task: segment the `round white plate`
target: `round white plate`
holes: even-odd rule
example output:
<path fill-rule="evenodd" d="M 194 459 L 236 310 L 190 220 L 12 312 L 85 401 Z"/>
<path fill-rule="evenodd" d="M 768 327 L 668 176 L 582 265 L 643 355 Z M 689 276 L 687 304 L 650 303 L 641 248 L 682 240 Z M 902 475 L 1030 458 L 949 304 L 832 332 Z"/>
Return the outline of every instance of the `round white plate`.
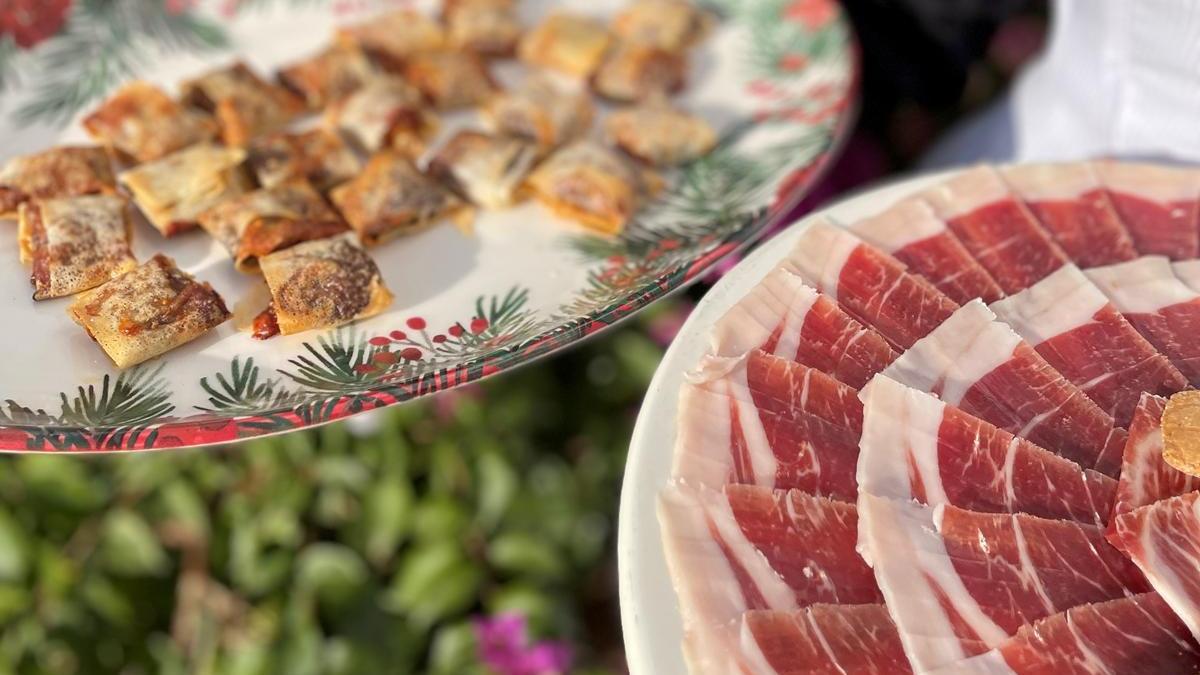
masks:
<path fill-rule="evenodd" d="M 621 616 L 627 658 L 632 675 L 684 675 L 686 671 L 681 648 L 683 634 L 678 602 L 666 566 L 656 512 L 657 495 L 669 481 L 676 431 L 677 398 L 686 372 L 697 364 L 709 346 L 709 331 L 716 321 L 778 265 L 793 247 L 807 224 L 823 216 L 843 224 L 874 215 L 901 198 L 948 176 L 944 173 L 919 176 L 861 193 L 803 218 L 754 252 L 721 279 L 703 298 L 681 329 L 660 363 L 639 413 L 627 459 L 619 512 L 618 559 Z"/>
<path fill-rule="evenodd" d="M 853 36 L 836 0 L 705 0 L 723 19 L 691 56 L 690 82 L 679 103 L 709 120 L 722 134 L 722 143 L 707 156 L 669 174 L 665 194 L 641 210 L 620 238 L 599 237 L 551 216 L 535 203 L 480 215 L 470 236 L 446 224 L 372 249 L 396 301 L 386 313 L 348 328 L 255 341 L 229 321 L 201 339 L 136 368 L 118 373 L 99 349 L 65 316 L 66 299 L 33 303 L 27 270 L 18 262 L 15 241 L 0 247 L 0 303 L 6 318 L 0 341 L 5 366 L 0 381 L 0 450 L 59 451 L 163 448 L 223 442 L 317 424 L 468 382 L 543 356 L 605 328 L 700 275 L 717 260 L 751 240 L 806 192 L 835 151 L 853 116 L 857 77 Z M 72 120 L 128 78 L 144 78 L 173 89 L 180 80 L 241 57 L 263 75 L 327 45 L 336 22 L 355 22 L 408 3 L 374 0 L 49 0 L 0 9 L 0 25 L 20 25 L 16 38 L 0 35 L 0 160 L 85 137 Z M 159 250 L 174 257 L 184 269 L 213 284 L 235 312 L 251 316 L 265 304 L 260 280 L 235 273 L 224 251 L 200 231 L 165 240 L 143 223 L 135 231 L 135 252 L 141 260 Z M 518 4 L 526 25 L 555 8 L 608 18 L 631 0 L 521 0 Z M 443 138 L 466 125 L 480 125 L 471 112 L 444 118 Z M 493 71 L 501 81 L 511 83 L 522 68 L 509 60 Z M 437 4 L 422 2 L 417 9 L 433 12 Z"/>

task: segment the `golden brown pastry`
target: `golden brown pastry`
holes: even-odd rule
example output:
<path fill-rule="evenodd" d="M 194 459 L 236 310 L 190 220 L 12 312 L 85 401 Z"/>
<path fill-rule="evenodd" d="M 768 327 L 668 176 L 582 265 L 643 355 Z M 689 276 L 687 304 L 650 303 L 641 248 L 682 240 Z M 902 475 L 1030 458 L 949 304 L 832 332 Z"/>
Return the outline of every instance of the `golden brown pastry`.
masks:
<path fill-rule="evenodd" d="M 364 152 L 371 153 L 386 147 L 394 148 L 415 159 L 423 153 L 427 143 L 436 132 L 438 125 L 436 115 L 427 109 L 422 93 L 402 78 L 391 76 L 381 76 L 370 81 L 357 91 L 328 108 L 325 117 L 326 125 L 332 129 L 339 130 Z"/>
<path fill-rule="evenodd" d="M 106 151 L 101 147 L 67 146 L 50 149 L 39 153 L 11 158 L 0 171 L 0 218 L 14 217 L 20 204 L 28 200 L 89 194 L 109 194 L 115 192 L 115 180 Z"/>
<path fill-rule="evenodd" d="M 613 150 L 590 140 L 580 140 L 555 152 L 531 174 L 528 183 L 538 200 L 555 213 L 605 233 L 616 234 L 622 230 L 650 188 L 640 171 L 628 160 Z"/>
<path fill-rule="evenodd" d="M 197 78 L 186 81 L 181 86 L 184 100 L 213 114 L 218 123 L 222 141 L 228 145 L 243 146 L 252 138 L 284 126 L 304 110 L 304 101 L 284 87 L 263 81 L 242 62 L 236 62 L 226 67 L 210 71 Z"/>
<path fill-rule="evenodd" d="M 238 270 L 247 273 L 259 272 L 259 260 L 264 256 L 302 242 L 336 235 L 348 229 L 341 217 L 307 181 L 298 179 L 270 188 L 265 188 L 244 194 L 221 203 L 200 214 L 198 219 L 201 226 L 230 252 Z"/>
<path fill-rule="evenodd" d="M 319 53 L 283 68 L 277 75 L 283 84 L 302 98 L 310 108 L 319 108 L 348 95 L 378 74 L 378 70 L 371 62 L 364 51 L 353 44 L 336 44 Z"/>
<path fill-rule="evenodd" d="M 483 111 L 485 117 L 496 132 L 532 139 L 545 151 L 582 135 L 590 128 L 594 115 L 594 107 L 586 92 L 569 93 L 556 86 L 544 77 L 530 77 L 519 88 L 498 94 L 489 100 Z"/>
<path fill-rule="evenodd" d="M 601 96 L 618 101 L 636 101 L 673 93 L 681 89 L 684 82 L 686 63 L 683 55 L 649 45 L 631 42 L 623 42 L 610 51 L 593 77 L 592 86 Z"/>
<path fill-rule="evenodd" d="M 190 275 L 180 270 L 171 258 L 160 254 L 132 270 L 78 296 L 68 309 L 70 316 L 97 342 L 117 367 L 124 368 L 135 365 L 187 343 L 228 319 L 230 315 L 220 295 L 206 282 L 198 282 Z"/>
<path fill-rule="evenodd" d="M 444 16 L 451 46 L 486 56 L 497 57 L 512 56 L 524 30 L 512 7 L 477 1 L 457 4 L 445 8 Z"/>
<path fill-rule="evenodd" d="M 477 105 L 483 102 L 495 92 L 496 87 L 489 74 L 485 63 L 476 55 L 464 52 L 439 51 L 414 54 L 406 60 L 404 69 L 405 77 L 424 94 L 427 99 L 438 109 L 444 110 Z"/>
<path fill-rule="evenodd" d="M 670 106 L 663 100 L 617 110 L 605 119 L 604 129 L 611 142 L 629 154 L 650 164 L 658 166 L 672 166 L 692 160 L 705 154 L 715 146 L 718 139 L 715 131 L 705 120 Z"/>
<path fill-rule="evenodd" d="M 617 15 L 613 22 L 613 31 L 623 40 L 641 43 L 674 52 L 679 52 L 696 43 L 710 31 L 716 20 L 711 14 L 694 6 L 686 0 L 635 0 Z"/>
<path fill-rule="evenodd" d="M 442 218 L 463 215 L 465 206 L 462 200 L 416 169 L 408 158 L 394 150 L 385 150 L 373 156 L 361 174 L 332 191 L 331 198 L 337 208 L 366 245 L 373 245 L 387 238 L 412 232 L 434 223 Z"/>
<path fill-rule="evenodd" d="M 104 194 L 67 197 L 29 201 L 20 206 L 18 234 L 21 261 L 32 267 L 31 279 L 35 300 L 63 297 L 93 288 L 135 267 L 137 263 L 131 251 L 131 221 L 124 197 Z"/>
<path fill-rule="evenodd" d="M 247 148 L 247 163 L 260 185 L 264 187 L 273 187 L 294 179 L 306 179 L 319 190 L 325 191 L 353 177 L 361 168 L 361 163 L 339 135 L 325 129 L 315 129 L 304 132 L 294 133 L 279 132 L 253 140 Z"/>
<path fill-rule="evenodd" d="M 550 15 L 539 25 L 524 35 L 518 47 L 518 53 L 521 59 L 531 64 L 556 70 L 581 78 L 588 78 L 599 65 L 610 45 L 612 38 L 606 27 L 599 21 L 589 17 L 560 12 Z"/>
<path fill-rule="evenodd" d="M 126 170 L 119 175 L 119 180 L 131 193 L 134 201 L 145 216 L 164 236 L 171 236 L 195 226 L 199 214 L 217 204 L 252 189 L 251 183 L 240 165 L 246 156 L 245 150 L 206 143 L 190 147 L 157 160 Z"/>
<path fill-rule="evenodd" d="M 337 236 L 305 242 L 261 258 L 261 268 L 272 295 L 271 304 L 255 322 L 255 338 L 266 339 L 276 333 L 291 334 L 313 329 L 330 328 L 376 315 L 391 304 L 393 297 L 384 284 L 378 268 L 352 232 Z"/>
<path fill-rule="evenodd" d="M 337 33 L 337 39 L 340 44 L 357 46 L 390 68 L 399 67 L 412 54 L 440 49 L 446 46 L 445 34 L 441 25 L 431 18 L 410 10 L 396 10 L 370 19 L 355 25 L 340 28 Z"/>
<path fill-rule="evenodd" d="M 529 141 L 513 137 L 495 136 L 471 130 L 463 130 L 449 140 L 430 161 L 429 170 L 430 174 L 447 184 L 459 194 L 485 208 L 498 209 L 513 204 L 517 190 L 538 159 L 537 148 Z"/>
<path fill-rule="evenodd" d="M 217 135 L 217 124 L 209 115 L 197 110 L 186 108 L 155 86 L 146 82 L 136 81 L 125 85 L 82 120 L 82 125 L 93 138 L 116 151 L 120 155 L 141 162 L 158 159 L 177 150 L 212 139 Z"/>

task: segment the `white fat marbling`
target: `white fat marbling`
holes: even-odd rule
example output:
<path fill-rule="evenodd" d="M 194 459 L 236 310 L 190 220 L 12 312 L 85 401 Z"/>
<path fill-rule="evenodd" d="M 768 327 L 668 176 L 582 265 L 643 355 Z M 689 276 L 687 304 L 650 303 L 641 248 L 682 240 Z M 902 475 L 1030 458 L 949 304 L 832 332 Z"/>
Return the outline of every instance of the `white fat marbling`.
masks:
<path fill-rule="evenodd" d="M 1069 263 L 1027 289 L 993 303 L 989 308 L 1029 343 L 1036 346 L 1047 340 L 1092 322 L 1094 315 L 1109 303 L 1108 298 L 1074 265 Z"/>
<path fill-rule="evenodd" d="M 1122 314 L 1154 314 L 1167 307 L 1195 300 L 1200 297 L 1200 292 L 1190 288 L 1177 277 L 1168 259 L 1162 256 L 1144 256 L 1132 261 L 1087 269 L 1085 273 L 1095 286 L 1103 292 Z"/>

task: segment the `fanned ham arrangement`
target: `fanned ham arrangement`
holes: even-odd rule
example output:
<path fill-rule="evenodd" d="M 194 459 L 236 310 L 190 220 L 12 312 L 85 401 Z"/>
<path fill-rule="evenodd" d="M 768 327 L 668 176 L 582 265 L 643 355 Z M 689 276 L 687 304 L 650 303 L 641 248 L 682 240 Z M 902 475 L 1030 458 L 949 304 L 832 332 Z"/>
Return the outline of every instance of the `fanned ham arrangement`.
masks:
<path fill-rule="evenodd" d="M 1172 434 L 1192 433 L 1200 448 L 1200 352 L 1200 169 L 1105 161 L 970 169 L 858 223 L 809 223 L 790 254 L 714 325 L 709 350 L 681 388 L 672 478 L 658 498 L 663 544 L 685 624 L 684 653 L 691 673 L 811 674 L 902 673 L 1021 675 L 1200 673 L 1200 479 L 1174 467 Z M 1164 424 L 1172 405 L 1190 397 L 1196 404 L 1190 433 Z"/>

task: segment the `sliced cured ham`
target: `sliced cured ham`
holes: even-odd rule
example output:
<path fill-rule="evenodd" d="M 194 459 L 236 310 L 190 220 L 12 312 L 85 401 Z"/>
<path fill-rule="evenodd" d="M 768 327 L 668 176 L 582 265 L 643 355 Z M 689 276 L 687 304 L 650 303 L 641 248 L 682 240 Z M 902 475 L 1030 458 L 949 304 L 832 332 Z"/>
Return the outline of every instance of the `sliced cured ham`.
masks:
<path fill-rule="evenodd" d="M 993 167 L 979 166 L 963 172 L 925 192 L 922 196 L 932 204 L 936 213 L 998 284 L 1005 293 L 1019 292 L 1053 272 L 1069 260 L 1063 251 L 1042 228 L 1026 207 L 1012 192 Z"/>
<path fill-rule="evenodd" d="M 1176 260 L 1195 258 L 1200 254 L 1200 171 L 1147 164 L 1120 162 L 1097 162 L 1096 167 L 1101 180 L 1106 187 L 1116 210 L 1130 233 L 1139 252 L 1144 255 L 1163 255 Z"/>
<path fill-rule="evenodd" d="M 777 269 L 769 274 L 717 322 L 712 335 L 712 352 L 718 356 L 735 357 L 756 349 L 815 368 L 857 389 L 894 360 L 897 355 L 882 336 L 853 319 L 828 297 L 805 285 L 799 277 L 785 269 Z"/>
<path fill-rule="evenodd" d="M 859 550 L 873 569 L 914 670 L 921 672 L 956 662 L 998 647 L 1026 624 L 1082 604 L 1106 600 L 1148 590 L 1145 580 L 1128 560 L 1105 542 L 1100 528 L 1069 521 L 1044 519 L 1022 514 L 983 514 L 947 506 L 932 507 L 862 494 L 859 501 Z"/>
<path fill-rule="evenodd" d="M 1172 263 L 1172 268 L 1177 277 L 1192 290 L 1200 292 L 1200 260 L 1189 260 Z"/>
<path fill-rule="evenodd" d="M 742 648 L 742 672 L 766 675 L 902 675 L 912 672 L 895 627 L 885 607 L 880 604 L 858 605 L 816 605 L 791 612 L 757 610 L 748 612 L 743 618 L 740 644 Z M 719 672 L 723 675 L 735 671 L 727 669 Z"/>
<path fill-rule="evenodd" d="M 864 417 L 857 476 L 860 492 L 901 501 L 915 500 L 931 506 L 950 505 L 981 512 L 1004 513 L 1020 512 L 1048 518 L 1061 518 L 1094 525 L 1106 524 L 1112 505 L 1117 482 L 1097 472 L 1081 469 L 1078 465 L 970 415 L 926 393 L 907 387 L 882 375 L 873 379 L 861 392 Z"/>
<path fill-rule="evenodd" d="M 1031 287 L 991 305 L 991 310 L 1034 348 L 1049 364 L 1086 394 L 1121 426 L 1128 428 L 1143 391 L 1168 396 L 1187 387 L 1187 379 L 1125 320 L 1104 294 L 1075 265 L 1066 265 Z"/>
<path fill-rule="evenodd" d="M 1162 455 L 1164 446 L 1161 419 L 1167 403 L 1166 399 L 1150 394 L 1143 394 L 1129 430 L 1129 438 L 1124 453 L 1121 475 L 1118 482 L 1116 499 L 1113 510 L 1113 519 L 1140 507 L 1168 498 L 1200 489 L 1200 479 L 1175 469 L 1165 462 Z"/>
<path fill-rule="evenodd" d="M 659 516 L 668 563 L 679 598 L 692 661 L 704 672 L 714 671 L 714 663 L 723 663 L 728 654 L 729 628 L 745 611 L 756 609 L 790 611 L 816 603 L 851 604 L 882 602 L 873 573 L 856 553 L 857 514 L 855 505 L 807 495 L 798 491 L 779 491 L 747 486 L 729 486 L 722 492 L 677 484 L 664 490 L 659 499 Z"/>
<path fill-rule="evenodd" d="M 1136 673 L 1140 675 L 1177 675 L 1200 672 L 1200 647 L 1161 597 L 1154 593 L 1144 593 L 1101 603 L 1079 606 L 1041 620 L 1018 631 L 1014 636 L 992 651 L 931 671 L 930 675 L 1119 675 Z"/>
<path fill-rule="evenodd" d="M 1087 163 L 1066 163 L 1062 164 L 1022 164 L 999 169 L 1005 181 L 1024 202 L 1043 227 L 1074 262 L 1083 267 L 1111 264 L 1136 258 L 1138 254 L 1131 237 L 1113 206 L 1108 193 L 1100 182 L 1093 166 Z"/>
<path fill-rule="evenodd" d="M 915 198 L 899 202 L 876 216 L 853 223 L 847 227 L 863 239 L 890 254 L 908 266 L 910 270 L 924 277 L 954 301 L 961 304 L 978 297 L 989 303 L 1002 297 L 1004 293 L 996 282 L 938 217 L 927 202 Z"/>
<path fill-rule="evenodd" d="M 863 411 L 854 389 L 817 370 L 757 350 L 741 358 L 707 357 L 682 389 L 678 417 L 678 431 L 674 461 L 674 476 L 691 485 L 718 488 L 728 482 L 782 488 L 798 488 L 814 494 L 852 501 L 856 495 L 854 476 Z"/>
<path fill-rule="evenodd" d="M 1196 339 L 1200 332 L 1200 292 L 1190 288 L 1177 277 L 1165 256 L 1145 256 L 1133 261 L 1086 270 L 1088 277 L 1110 300 L 1126 319 L 1182 372 L 1194 386 L 1200 386 L 1200 340 Z"/>
<path fill-rule="evenodd" d="M 937 328 L 900 356 L 883 374 L 899 382 L 939 396 L 942 400 L 1008 431 L 1028 439 L 1087 468 L 1094 468 L 1106 474 L 1116 474 L 1126 435 L 1105 412 L 1065 378 L 1008 326 L 996 320 L 995 315 L 978 299 L 963 306 Z"/>
<path fill-rule="evenodd" d="M 1189 493 L 1161 500 L 1117 517 L 1113 522 L 1112 539 L 1143 571 L 1155 590 L 1170 606 L 1195 637 L 1200 635 L 1200 575 L 1196 574 L 1200 566 L 1200 492 Z"/>
<path fill-rule="evenodd" d="M 879 332 L 897 349 L 906 349 L 946 319 L 958 307 L 956 303 L 923 278 L 908 272 L 903 263 L 844 229 L 820 220 L 806 228 L 784 265 L 812 286 L 832 299 L 857 320 Z"/>

